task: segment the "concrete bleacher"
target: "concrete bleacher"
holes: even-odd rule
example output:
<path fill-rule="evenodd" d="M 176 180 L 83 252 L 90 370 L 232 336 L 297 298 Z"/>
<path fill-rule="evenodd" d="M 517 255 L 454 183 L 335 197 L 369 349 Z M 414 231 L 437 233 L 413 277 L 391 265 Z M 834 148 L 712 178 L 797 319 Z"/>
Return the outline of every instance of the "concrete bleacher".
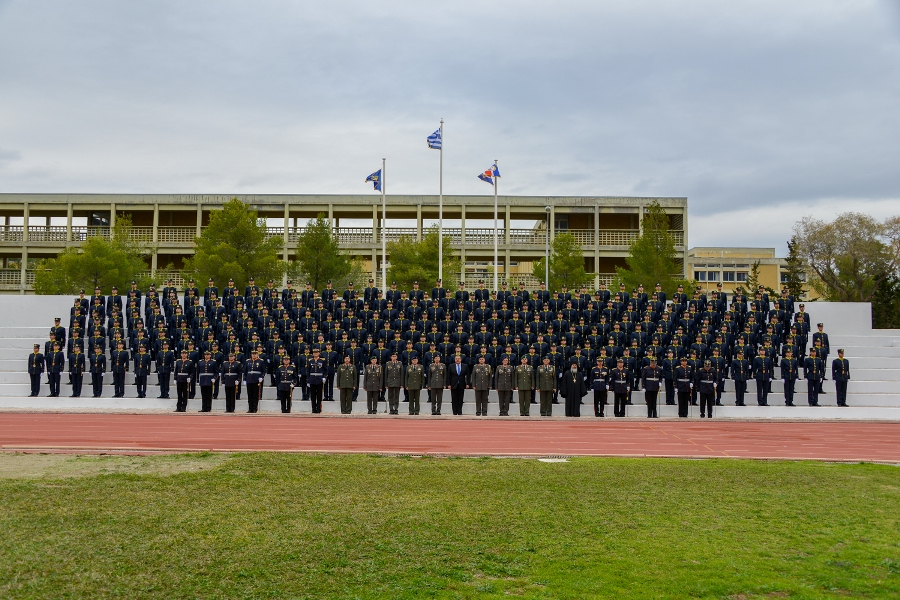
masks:
<path fill-rule="evenodd" d="M 735 406 L 733 382 L 728 381 L 722 400 L 725 406 L 717 408 L 714 415 L 721 418 L 774 419 L 813 419 L 900 420 L 900 330 L 872 330 L 871 325 L 871 309 L 869 303 L 842 303 L 808 302 L 806 306 L 813 323 L 824 322 L 833 353 L 829 356 L 829 379 L 824 386 L 826 394 L 820 396 L 818 409 L 806 405 L 806 381 L 799 381 L 796 386 L 795 407 L 784 407 L 781 380 L 774 381 L 768 407 L 755 406 L 755 382 L 749 382 L 745 408 Z M 86 375 L 81 398 L 72 398 L 67 375 L 63 373 L 60 397 L 48 399 L 49 387 L 43 378 L 40 398 L 29 398 L 30 388 L 26 359 L 34 343 L 44 344 L 55 316 L 61 317 L 66 327 L 73 300 L 72 296 L 2 296 L 0 316 L 0 410 L 92 411 L 111 410 L 142 411 L 172 411 L 175 404 L 175 390 L 173 382 L 169 400 L 157 399 L 156 375 L 149 376 L 147 399 L 136 399 L 132 373 L 126 376 L 126 398 L 112 399 L 112 376 L 106 375 L 103 399 L 91 398 L 90 378 Z M 839 348 L 844 348 L 846 358 L 850 361 L 852 380 L 849 385 L 848 400 L 849 408 L 837 408 L 833 386 L 830 380 L 830 363 Z M 274 388 L 266 387 L 259 410 L 266 412 L 280 412 L 280 405 L 275 398 Z M 642 392 L 637 392 L 627 410 L 627 417 L 647 417 Z M 592 393 L 584 398 L 582 416 L 593 418 Z M 660 417 L 676 417 L 676 407 L 665 405 L 661 394 Z M 467 391 L 464 414 L 474 414 L 474 392 Z M 354 413 L 366 414 L 365 393 L 360 392 L 360 401 L 354 404 Z M 294 412 L 310 412 L 310 402 L 294 401 Z M 337 401 L 323 403 L 323 412 L 340 413 Z M 213 405 L 214 411 L 224 411 L 224 391 Z M 198 390 L 197 397 L 189 402 L 188 410 L 199 410 L 200 399 Z M 445 391 L 443 414 L 450 414 L 449 393 Z M 489 414 L 497 414 L 496 395 L 492 393 Z M 430 414 L 430 408 L 422 393 L 422 415 Z M 554 405 L 554 416 L 564 414 L 563 404 Z M 237 410 L 246 411 L 246 389 Z M 699 409 L 692 406 L 692 416 L 699 416 Z M 516 406 L 511 409 L 511 414 L 519 414 Z M 537 406 L 532 406 L 532 415 L 537 414 Z M 401 414 L 407 411 L 406 406 L 401 404 Z M 610 405 L 606 415 L 613 413 Z"/>

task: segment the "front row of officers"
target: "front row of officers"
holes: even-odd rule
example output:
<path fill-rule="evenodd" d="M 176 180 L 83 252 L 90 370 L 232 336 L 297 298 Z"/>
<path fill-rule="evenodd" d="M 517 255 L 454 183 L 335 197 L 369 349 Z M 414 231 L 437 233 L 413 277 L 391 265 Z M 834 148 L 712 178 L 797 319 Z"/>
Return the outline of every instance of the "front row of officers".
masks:
<path fill-rule="evenodd" d="M 437 355 L 427 371 L 415 356 L 406 367 L 394 353 L 384 365 L 374 355 L 362 371 L 362 388 L 366 393 L 368 414 L 377 414 L 379 401 L 386 401 L 391 414 L 399 414 L 401 389 L 409 406 L 409 415 L 419 415 L 421 392 L 426 390 L 433 415 L 441 415 L 444 390 L 449 390 L 453 415 L 461 415 L 465 389 L 475 390 L 476 416 L 487 416 L 488 393 L 493 389 L 498 393 L 500 416 L 508 416 L 514 391 L 518 393 L 519 415 L 530 416 L 530 405 L 539 403 L 541 416 L 551 416 L 557 393 L 565 399 L 565 416 L 579 417 L 583 398 L 592 390 L 595 416 L 604 417 L 609 393 L 613 392 L 614 416 L 623 418 L 633 390 L 643 389 L 649 418 L 657 418 L 657 397 L 663 388 L 667 404 L 678 404 L 678 417 L 688 417 L 690 406 L 700 405 L 700 417 L 712 418 L 713 406 L 719 406 L 726 376 L 723 366 L 707 359 L 699 369 L 685 357 L 679 360 L 667 359 L 664 369 L 653 356 L 636 379 L 620 357 L 613 368 L 602 354 L 588 374 L 583 372 L 573 362 L 569 370 L 560 374 L 547 356 L 536 368 L 523 356 L 520 365 L 512 365 L 506 356 L 495 369 L 481 357 L 471 368 L 457 356 L 454 363 L 444 364 Z M 240 362 L 233 353 L 220 365 L 207 350 L 201 360 L 193 361 L 185 349 L 159 376 L 160 398 L 169 398 L 169 374 L 174 376 L 177 392 L 176 412 L 185 412 L 189 398 L 195 398 L 196 387 L 200 388 L 203 412 L 210 412 L 221 385 L 226 393 L 226 412 L 234 412 L 243 382 L 247 388 L 249 413 L 257 413 L 268 365 L 255 350 L 248 361 Z M 294 388 L 301 387 L 312 404 L 312 413 L 322 413 L 322 400 L 332 392 L 326 363 L 315 349 L 302 374 L 287 355 L 273 377 L 283 413 L 290 413 Z M 121 343 L 108 362 L 99 347 L 87 360 L 77 346 L 68 364 L 74 398 L 80 396 L 84 374 L 90 373 L 94 398 L 102 396 L 103 376 L 108 369 L 112 372 L 116 399 L 124 397 L 125 377 L 131 362 Z M 794 406 L 795 385 L 803 368 L 809 406 L 817 406 L 826 367 L 814 348 L 801 365 L 789 349 L 779 365 L 786 406 Z M 773 359 L 760 355 L 751 362 L 740 351 L 730 365 L 737 405 L 744 406 L 748 380 L 755 379 L 759 406 L 767 406 L 774 374 Z M 65 356 L 56 342 L 46 358 L 36 343 L 28 361 L 32 397 L 39 395 L 41 374 L 47 371 L 51 397 L 58 397 Z M 360 375 L 348 355 L 334 372 L 342 414 L 350 414 L 360 387 Z M 841 348 L 832 364 L 832 377 L 836 384 L 837 406 L 846 406 L 847 383 L 850 378 L 849 364 Z M 134 359 L 138 398 L 146 397 L 147 378 L 151 371 L 151 359 L 142 346 Z"/>

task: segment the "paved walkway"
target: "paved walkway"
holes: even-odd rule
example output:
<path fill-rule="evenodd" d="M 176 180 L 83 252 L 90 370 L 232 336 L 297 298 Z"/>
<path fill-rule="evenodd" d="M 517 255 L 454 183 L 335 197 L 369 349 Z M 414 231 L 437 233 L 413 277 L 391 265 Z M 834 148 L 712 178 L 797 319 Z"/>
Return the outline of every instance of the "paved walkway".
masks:
<path fill-rule="evenodd" d="M 538 456 L 731 457 L 771 459 L 801 459 L 900 462 L 900 423 L 858 422 L 745 422 L 662 420 L 565 419 L 525 420 L 458 418 L 353 417 L 297 415 L 97 414 L 0 413 L 0 449 L 6 451 L 29 450 L 52 451 L 261 451 L 387 453 L 455 455 Z"/>

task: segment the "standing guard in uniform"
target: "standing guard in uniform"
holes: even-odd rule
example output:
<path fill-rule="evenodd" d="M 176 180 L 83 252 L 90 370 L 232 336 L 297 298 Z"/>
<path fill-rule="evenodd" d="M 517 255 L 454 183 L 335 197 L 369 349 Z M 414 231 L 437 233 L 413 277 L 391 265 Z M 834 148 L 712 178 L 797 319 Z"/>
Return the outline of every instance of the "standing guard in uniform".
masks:
<path fill-rule="evenodd" d="M 383 377 L 382 366 L 378 364 L 378 357 L 373 355 L 370 359 L 370 364 L 365 367 L 363 378 L 363 386 L 367 394 L 367 414 L 372 415 L 377 414 L 378 402 L 382 387 Z"/>
<path fill-rule="evenodd" d="M 584 381 L 584 377 L 579 369 L 577 362 L 572 362 L 570 368 L 560 380 L 560 393 L 565 399 L 565 416 L 570 417 L 580 417 L 580 407 L 583 396 L 588 392 Z M 542 395 L 542 408 L 544 404 L 543 393 Z M 552 416 L 552 412 L 548 412 L 547 416 Z M 548 406 L 551 411 L 553 406 Z"/>
<path fill-rule="evenodd" d="M 107 368 L 107 364 L 106 357 L 100 346 L 94 346 L 94 353 L 90 358 L 89 370 L 91 374 L 92 386 L 92 398 L 98 398 L 102 396 L 103 378 Z"/>
<path fill-rule="evenodd" d="M 442 361 L 440 354 L 435 354 L 433 358 L 433 362 L 428 371 L 427 379 L 431 397 L 431 407 L 432 415 L 441 415 L 442 399 L 443 392 L 446 380 L 446 366 Z"/>
<path fill-rule="evenodd" d="M 197 380 L 200 387 L 202 406 L 200 412 L 211 412 L 212 408 L 212 402 L 213 386 L 218 376 L 218 369 L 216 363 L 212 360 L 211 351 L 207 349 L 204 353 L 204 359 L 197 364 Z"/>
<path fill-rule="evenodd" d="M 756 382 L 756 389 L 758 404 L 760 406 L 768 406 L 767 400 L 769 389 L 773 376 L 773 361 L 766 353 L 761 353 L 753 359 L 753 371 Z"/>
<path fill-rule="evenodd" d="M 69 373 L 72 384 L 72 393 L 71 397 L 80 397 L 82 388 L 84 374 L 86 370 L 86 363 L 84 354 L 81 351 L 81 346 L 76 345 L 69 361 Z"/>
<path fill-rule="evenodd" d="M 608 387 L 609 369 L 603 356 L 598 356 L 596 360 L 597 364 L 593 367 L 589 376 L 589 387 L 594 391 L 594 405 L 595 417 L 604 417 L 605 408 L 608 398 Z"/>
<path fill-rule="evenodd" d="M 387 397 L 390 414 L 395 415 L 399 414 L 399 395 L 404 382 L 403 364 L 398 359 L 397 352 L 391 354 L 390 359 L 384 366 L 384 372 L 385 386 L 387 389 Z"/>
<path fill-rule="evenodd" d="M 284 414 L 290 413 L 292 405 L 292 392 L 294 388 L 299 382 L 297 372 L 297 368 L 292 364 L 289 356 L 285 355 L 282 360 L 282 364 L 277 370 L 276 374 L 277 388 L 277 392 L 281 405 L 281 412 Z M 319 412 L 321 412 L 321 394 L 319 397 Z"/>
<path fill-rule="evenodd" d="M 336 381 L 339 392 L 341 414 L 351 414 L 353 397 L 358 387 L 359 377 L 356 366 L 352 363 L 350 354 L 345 354 L 343 358 L 343 363 L 338 366 L 336 374 Z"/>
<path fill-rule="evenodd" d="M 58 397 L 60 392 L 60 387 L 61 373 L 64 367 L 65 361 L 65 356 L 61 349 L 60 342 L 54 342 L 52 346 L 52 350 L 46 359 L 47 368 L 50 391 L 49 397 Z"/>
<path fill-rule="evenodd" d="M 543 363 L 537 367 L 536 381 L 540 399 L 540 416 L 552 416 L 552 402 L 554 394 L 557 390 L 557 374 L 555 366 L 551 365 L 549 356 L 543 356 Z M 567 411 L 566 409 L 567 416 L 569 403 L 567 399 L 566 403 Z M 559 378 L 561 384 L 563 378 Z M 566 398 L 564 392 L 562 397 Z"/>
<path fill-rule="evenodd" d="M 124 397 L 125 385 L 125 373 L 129 370 L 130 360 L 130 356 L 128 351 L 124 349 L 124 341 L 120 340 L 117 343 L 116 349 L 111 352 L 110 367 L 113 376 L 114 390 L 114 398 L 120 398 Z"/>
<path fill-rule="evenodd" d="M 236 396 L 237 387 L 242 377 L 242 364 L 236 360 L 236 353 L 230 352 L 228 356 L 228 360 L 223 363 L 220 368 L 220 373 L 221 383 L 224 388 L 225 394 L 225 413 L 231 413 L 235 412 Z"/>
<path fill-rule="evenodd" d="M 708 359 L 703 362 L 703 368 L 697 371 L 696 378 L 696 383 L 699 392 L 700 410 L 700 418 L 706 417 L 712 418 L 712 413 L 715 400 L 715 394 L 718 383 L 718 376 L 716 372 L 712 367 L 712 361 Z"/>
<path fill-rule="evenodd" d="M 694 368 L 690 366 L 686 357 L 681 357 L 680 364 L 675 370 L 674 374 L 676 386 L 678 407 L 678 417 L 687 419 L 691 397 L 691 393 L 694 385 Z"/>
<path fill-rule="evenodd" d="M 793 351 L 788 349 L 785 356 L 780 363 L 780 373 L 784 388 L 784 396 L 786 406 L 794 406 L 793 402 L 796 382 L 799 376 L 799 367 L 797 359 L 793 357 Z"/>
<path fill-rule="evenodd" d="M 322 412 L 322 405 L 324 386 L 327 374 L 326 370 L 327 366 L 325 362 L 320 356 L 320 350 L 317 348 L 313 350 L 313 357 L 306 364 L 306 384 L 310 390 L 311 411 L 314 415 Z M 279 383 L 279 390 L 282 390 L 282 383 Z"/>
<path fill-rule="evenodd" d="M 610 383 L 613 389 L 614 397 L 614 417 L 626 417 L 626 405 L 631 388 L 631 374 L 625 367 L 625 362 L 623 358 L 617 359 L 617 367 L 610 372 Z"/>
<path fill-rule="evenodd" d="M 44 356 L 40 351 L 40 344 L 34 344 L 33 351 L 28 358 L 28 372 L 30 377 L 31 387 L 31 392 L 29 397 L 35 397 L 39 395 L 40 389 L 40 380 L 45 368 L 45 363 Z"/>
<path fill-rule="evenodd" d="M 499 408 L 499 412 L 500 416 L 508 416 L 512 395 L 514 374 L 514 370 L 513 366 L 509 364 L 509 357 L 502 357 L 500 365 L 496 368 L 495 385 L 498 394 Z"/>
<path fill-rule="evenodd" d="M 657 365 L 657 358 L 651 355 L 649 365 L 642 370 L 642 384 L 645 394 L 645 401 L 647 405 L 648 418 L 658 418 L 657 410 L 658 396 L 661 383 L 663 379 L 663 369 Z"/>
<path fill-rule="evenodd" d="M 174 376 L 176 384 L 177 398 L 176 408 L 175 412 L 186 412 L 189 390 L 189 385 L 195 369 L 193 362 L 189 358 L 189 354 L 187 349 L 183 349 L 180 354 L 181 358 L 175 362 L 174 369 Z"/>
<path fill-rule="evenodd" d="M 810 349 L 808 358 L 804 362 L 804 376 L 807 381 L 808 387 L 808 402 L 810 406 L 818 406 L 818 401 L 819 389 L 821 385 L 821 380 L 824 376 L 824 365 L 821 359 L 817 355 L 816 348 Z"/>
<path fill-rule="evenodd" d="M 534 371 L 527 356 L 522 356 L 520 365 L 516 367 L 514 379 L 514 389 L 518 391 L 518 398 L 520 410 L 520 416 L 530 416 L 530 404 L 532 392 L 534 389 Z"/>
<path fill-rule="evenodd" d="M 420 411 L 420 398 L 421 390 L 425 387 L 426 379 L 424 366 L 419 364 L 418 355 L 412 355 L 409 366 L 407 367 L 405 381 L 405 387 L 408 397 L 410 415 L 418 415 Z"/>
<path fill-rule="evenodd" d="M 847 385 L 850 378 L 850 372 L 849 361 L 844 358 L 844 349 L 837 349 L 838 358 L 834 359 L 832 363 L 832 379 L 835 381 L 837 406 L 842 407 L 847 407 Z"/>
<path fill-rule="evenodd" d="M 138 353 L 135 357 L 135 383 L 137 390 L 138 398 L 146 398 L 147 379 L 151 371 L 151 357 L 147 352 L 146 346 L 140 344 Z"/>
<path fill-rule="evenodd" d="M 744 356 L 744 350 L 738 349 L 736 357 L 732 362 L 731 367 L 731 374 L 735 384 L 735 388 L 736 406 L 745 406 L 744 399 L 747 387 L 747 382 L 752 376 L 752 369 L 750 363 Z"/>
<path fill-rule="evenodd" d="M 266 362 L 259 358 L 259 353 L 257 349 L 251 350 L 251 358 L 244 365 L 243 369 L 244 377 L 247 387 L 249 413 L 257 413 L 261 396 L 266 370 Z"/>
<path fill-rule="evenodd" d="M 174 363 L 174 353 L 170 350 L 168 342 L 163 342 L 162 348 L 156 358 L 156 369 L 158 376 L 158 380 L 160 391 L 159 399 L 169 399 L 170 381 L 170 376 Z"/>
<path fill-rule="evenodd" d="M 472 378 L 472 386 L 475 391 L 475 396 L 476 416 L 487 416 L 488 406 L 488 397 L 492 382 L 492 369 L 490 365 L 486 363 L 486 359 L 484 355 L 478 357 L 478 363 L 473 367 Z"/>

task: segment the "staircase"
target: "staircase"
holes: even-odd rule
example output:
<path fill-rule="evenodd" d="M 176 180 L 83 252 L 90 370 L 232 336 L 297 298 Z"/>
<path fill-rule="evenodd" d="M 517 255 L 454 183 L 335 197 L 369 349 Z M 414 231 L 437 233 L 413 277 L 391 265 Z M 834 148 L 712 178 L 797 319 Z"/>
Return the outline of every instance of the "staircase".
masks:
<path fill-rule="evenodd" d="M 872 330 L 869 303 L 843 303 L 809 302 L 807 307 L 814 323 L 823 322 L 830 338 L 831 354 L 828 359 L 829 380 L 824 383 L 825 395 L 820 395 L 818 408 L 806 406 L 806 381 L 797 381 L 794 407 L 784 407 L 781 380 L 773 381 L 768 407 L 756 407 L 755 382 L 749 382 L 745 407 L 734 406 L 734 383 L 728 380 L 722 401 L 725 406 L 715 408 L 714 417 L 738 419 L 789 419 L 900 420 L 900 330 Z M 43 376 L 40 397 L 29 399 L 30 388 L 26 359 L 35 343 L 45 344 L 54 317 L 59 316 L 66 325 L 73 300 L 72 296 L 3 296 L 3 310 L 0 314 L 0 410 L 47 411 L 172 411 L 175 405 L 175 385 L 171 383 L 170 400 L 157 399 L 156 375 L 149 376 L 147 398 L 137 399 L 132 374 L 126 376 L 126 398 L 112 398 L 112 376 L 106 375 L 103 398 L 91 398 L 90 378 L 86 375 L 81 398 L 70 398 L 72 388 L 66 383 L 67 375 L 63 373 L 60 398 L 48 398 L 49 388 Z M 835 399 L 834 386 L 830 379 L 830 362 L 837 354 L 837 348 L 845 348 L 845 356 L 850 362 L 852 379 L 848 388 L 848 408 L 837 408 Z M 259 410 L 267 412 L 280 412 L 274 388 L 266 387 Z M 627 411 L 627 417 L 647 417 L 642 392 L 636 392 Z M 677 417 L 676 407 L 664 405 L 664 392 L 660 393 L 659 417 Z M 582 416 L 593 419 L 593 394 L 589 392 L 582 407 Z M 474 392 L 467 390 L 464 414 L 474 414 Z M 354 413 L 366 414 L 365 393 L 360 391 L 359 401 L 354 404 Z M 294 400 L 293 412 L 310 412 L 310 403 Z M 323 402 L 323 412 L 339 414 L 339 403 Z M 224 392 L 213 403 L 213 411 L 224 411 Z M 199 410 L 200 399 L 198 390 L 197 397 L 189 402 L 188 410 Z M 450 414 L 449 393 L 445 393 L 442 414 Z M 237 411 L 246 410 L 246 389 L 237 405 Z M 496 395 L 492 393 L 489 414 L 497 414 Z M 554 405 L 554 416 L 564 416 L 564 405 Z M 422 393 L 422 415 L 431 413 Z M 700 409 L 691 406 L 691 417 L 697 417 Z M 537 406 L 532 406 L 531 415 L 538 414 Z M 400 413 L 406 412 L 406 405 L 401 403 Z M 518 414 L 516 404 L 509 413 Z M 613 407 L 607 406 L 607 415 L 611 415 Z"/>

